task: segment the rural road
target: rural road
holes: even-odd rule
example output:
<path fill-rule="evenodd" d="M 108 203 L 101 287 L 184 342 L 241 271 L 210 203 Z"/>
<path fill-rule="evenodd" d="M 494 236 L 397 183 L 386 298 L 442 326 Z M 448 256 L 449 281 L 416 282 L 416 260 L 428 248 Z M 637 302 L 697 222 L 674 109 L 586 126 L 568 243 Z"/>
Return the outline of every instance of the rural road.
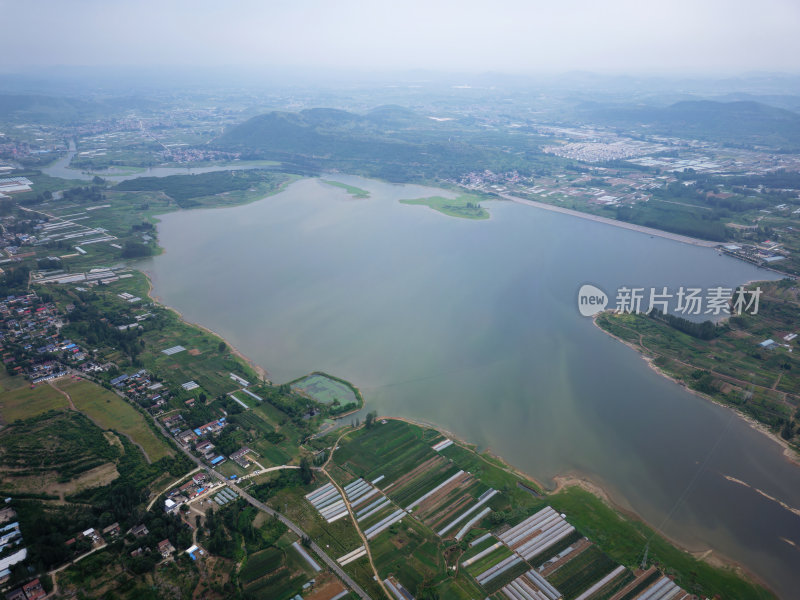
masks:
<path fill-rule="evenodd" d="M 73 560 L 69 561 L 55 569 L 48 572 L 48 575 L 51 576 L 53 584 L 53 589 L 49 595 L 51 597 L 58 596 L 58 591 L 57 574 L 68 567 L 72 566 L 86 557 L 94 553 L 107 547 L 107 543 L 104 543 L 79 556 Z"/>
<path fill-rule="evenodd" d="M 198 472 L 202 470 L 200 467 L 198 467 L 178 479 L 156 494 L 155 496 L 149 503 L 146 510 L 149 511 L 151 510 L 153 505 L 160 496 L 179 484 L 185 479 L 189 476 L 193 475 Z"/>
<path fill-rule="evenodd" d="M 253 506 L 272 516 L 276 517 L 292 531 L 301 538 L 311 538 L 300 527 L 283 515 L 253 497 L 212 468 L 208 467 L 198 458 L 185 448 L 181 447 L 185 455 L 200 468 L 209 472 L 219 481 L 224 483 Z M 370 596 L 319 546 L 311 540 L 310 547 L 347 586 L 354 591 L 364 600 L 371 600 Z M 165 437 L 170 438 L 159 421 L 154 418 L 154 422 Z"/>

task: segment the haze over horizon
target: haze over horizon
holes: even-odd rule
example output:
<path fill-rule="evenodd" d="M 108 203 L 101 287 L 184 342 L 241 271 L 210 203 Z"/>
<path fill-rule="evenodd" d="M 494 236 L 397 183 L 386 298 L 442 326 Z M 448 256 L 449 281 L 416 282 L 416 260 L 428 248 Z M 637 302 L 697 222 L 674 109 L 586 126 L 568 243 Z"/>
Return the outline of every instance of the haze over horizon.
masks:
<path fill-rule="evenodd" d="M 790 0 L 767 0 L 757 4 L 743 0 L 681 0 L 655 5 L 628 0 L 611 0 L 603 4 L 580 0 L 566 0 L 557 6 L 543 1 L 501 0 L 490 5 L 472 0 L 429 3 L 413 0 L 404 3 L 343 1 L 335 3 L 317 1 L 259 3 L 253 0 L 218 3 L 182 0 L 167 3 L 142 0 L 133 10 L 129 4 L 84 0 L 72 2 L 0 0 L 0 19 L 25 25 L 6 29 L 0 43 L 0 69 L 5 71 L 50 66 L 225 66 L 374 70 L 444 70 L 471 73 L 490 71 L 517 74 L 593 71 L 599 73 L 728 75 L 750 71 L 798 73 L 800 3 Z"/>

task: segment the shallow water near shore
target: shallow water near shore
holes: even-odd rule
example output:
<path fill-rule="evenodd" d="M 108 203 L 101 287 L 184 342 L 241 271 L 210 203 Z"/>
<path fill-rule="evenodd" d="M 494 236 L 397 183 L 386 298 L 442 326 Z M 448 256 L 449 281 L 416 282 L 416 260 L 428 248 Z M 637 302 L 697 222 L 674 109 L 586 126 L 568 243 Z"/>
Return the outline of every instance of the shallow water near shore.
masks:
<path fill-rule="evenodd" d="M 399 199 L 448 194 L 431 188 L 396 185 L 340 175 L 336 179 L 372 192 L 369 199 L 356 199 L 315 179 L 299 180 L 282 193 L 244 207 L 180 212 L 163 216 L 158 235 L 165 252 L 146 265 L 157 296 L 191 320 L 221 334 L 280 383 L 317 369 L 350 380 L 362 390 L 369 410 L 435 423 L 494 453 L 548 485 L 560 473 L 586 477 L 606 489 L 615 502 L 633 511 L 687 548 L 714 550 L 746 566 L 783 597 L 790 599 L 800 581 L 800 551 L 785 540 L 800 544 L 800 517 L 783 506 L 800 508 L 800 469 L 784 458 L 781 447 L 728 410 L 696 396 L 651 370 L 636 352 L 603 333 L 577 311 L 577 291 L 583 283 L 593 283 L 611 295 L 620 286 L 732 286 L 751 280 L 775 278 L 774 274 L 709 250 L 508 202 L 486 202 L 492 219 L 476 221 L 447 217 L 422 206 L 402 205 Z"/>

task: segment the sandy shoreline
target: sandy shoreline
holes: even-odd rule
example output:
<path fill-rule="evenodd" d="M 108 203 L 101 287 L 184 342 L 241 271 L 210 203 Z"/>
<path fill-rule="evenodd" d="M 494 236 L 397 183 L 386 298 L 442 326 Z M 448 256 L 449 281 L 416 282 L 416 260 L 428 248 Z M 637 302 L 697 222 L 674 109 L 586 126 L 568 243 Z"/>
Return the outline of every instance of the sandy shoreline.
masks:
<path fill-rule="evenodd" d="M 747 423 L 750 427 L 764 435 L 782 447 L 784 457 L 793 464 L 800 466 L 800 454 L 782 438 L 757 420 L 710 396 L 689 387 L 686 384 L 654 364 L 654 358 L 645 354 L 642 348 L 607 331 L 597 324 L 597 318 L 601 312 L 592 317 L 593 324 L 602 332 L 637 352 L 649 367 L 656 373 L 680 386 L 690 393 L 731 411 Z"/>
<path fill-rule="evenodd" d="M 186 319 L 180 311 L 162 302 L 160 298 L 153 293 L 154 288 L 150 277 L 142 271 L 140 271 L 146 278 L 148 285 L 148 296 L 152 301 L 176 314 L 182 321 L 188 325 L 198 328 L 218 338 L 224 342 L 232 353 L 250 366 L 263 381 L 270 382 L 267 371 L 262 367 L 253 361 L 229 342 L 225 337 L 214 331 L 198 323 L 192 322 Z"/>

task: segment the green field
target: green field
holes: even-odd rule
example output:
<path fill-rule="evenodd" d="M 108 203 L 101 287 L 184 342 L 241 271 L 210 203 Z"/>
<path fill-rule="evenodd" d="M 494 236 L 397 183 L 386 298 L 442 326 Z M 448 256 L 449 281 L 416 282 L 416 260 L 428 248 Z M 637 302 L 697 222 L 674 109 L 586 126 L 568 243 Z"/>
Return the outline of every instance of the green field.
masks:
<path fill-rule="evenodd" d="M 246 585 L 259 578 L 283 566 L 285 559 L 283 551 L 275 547 L 271 547 L 253 554 L 248 557 L 246 562 L 240 571 L 239 576 L 243 584 Z"/>
<path fill-rule="evenodd" d="M 550 583 L 564 595 L 565 600 L 570 600 L 575 597 L 616 568 L 617 564 L 596 547 L 593 545 L 582 552 L 576 557 L 557 569 L 548 579 Z"/>
<path fill-rule="evenodd" d="M 128 436 L 143 449 L 151 462 L 172 454 L 170 449 L 160 436 L 151 429 L 143 416 L 130 405 L 114 393 L 86 380 L 70 381 L 58 381 L 58 388 L 69 394 L 78 410 L 84 413 L 102 428 L 117 431 Z"/>
<path fill-rule="evenodd" d="M 41 383 L 32 389 L 22 377 L 18 375 L 17 379 L 25 386 L 8 391 L 0 391 L 0 416 L 7 423 L 36 416 L 51 410 L 60 410 L 68 407 L 68 401 L 64 395 L 46 383 Z"/>
<path fill-rule="evenodd" d="M 362 429 L 343 438 L 335 455 L 335 461 L 341 468 L 355 476 L 362 476 L 366 479 L 371 480 L 384 474 L 383 487 L 436 455 L 427 440 L 439 435 L 431 430 L 424 430 L 396 420 L 389 420 L 385 423 L 378 423 L 369 429 Z"/>
<path fill-rule="evenodd" d="M 488 211 L 480 205 L 481 198 L 470 194 L 461 194 L 454 199 L 437 196 L 419 199 L 401 200 L 403 204 L 428 206 L 430 208 L 446 215 L 454 217 L 478 220 L 488 219 L 490 216 Z"/>

